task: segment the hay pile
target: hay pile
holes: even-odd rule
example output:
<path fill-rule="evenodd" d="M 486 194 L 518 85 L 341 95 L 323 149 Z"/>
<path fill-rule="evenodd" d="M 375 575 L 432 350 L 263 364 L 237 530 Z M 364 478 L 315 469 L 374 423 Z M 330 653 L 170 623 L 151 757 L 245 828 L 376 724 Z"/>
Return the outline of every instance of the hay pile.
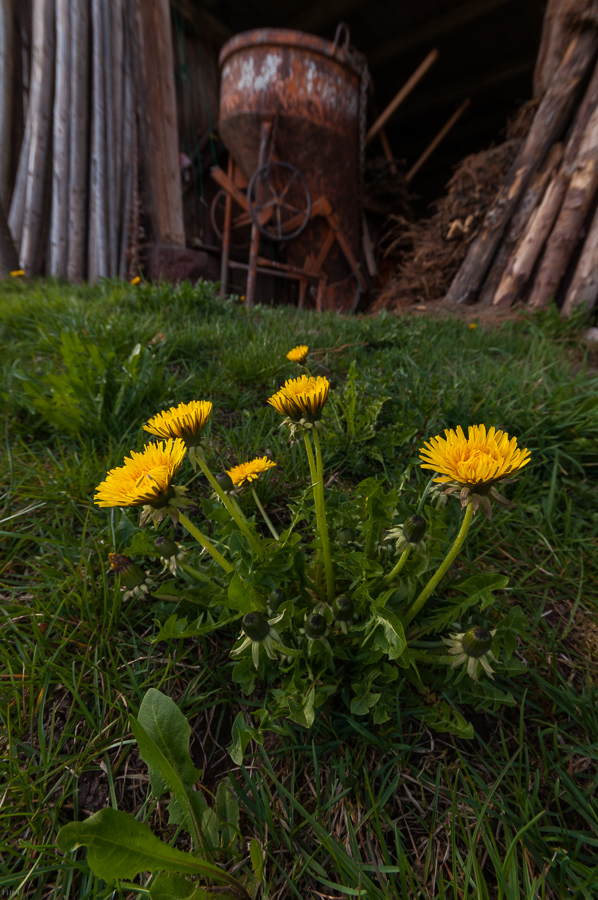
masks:
<path fill-rule="evenodd" d="M 519 135 L 494 148 L 468 156 L 460 164 L 447 185 L 447 194 L 434 204 L 435 211 L 430 219 L 411 222 L 399 215 L 390 216 L 390 227 L 383 238 L 384 255 L 397 263 L 396 274 L 385 287 L 373 305 L 374 312 L 383 308 L 398 309 L 413 304 L 441 299 L 445 294 L 498 191 L 521 143 Z"/>

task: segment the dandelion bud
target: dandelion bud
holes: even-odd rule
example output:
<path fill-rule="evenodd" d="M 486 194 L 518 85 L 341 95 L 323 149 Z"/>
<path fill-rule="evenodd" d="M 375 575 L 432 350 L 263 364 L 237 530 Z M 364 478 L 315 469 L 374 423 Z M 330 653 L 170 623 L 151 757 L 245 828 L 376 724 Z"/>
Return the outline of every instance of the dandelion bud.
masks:
<path fill-rule="evenodd" d="M 273 613 L 277 611 L 282 602 L 286 599 L 286 595 L 284 591 L 279 588 L 274 588 L 270 593 L 268 597 L 268 606 L 269 610 Z"/>
<path fill-rule="evenodd" d="M 335 598 L 333 605 L 334 617 L 340 622 L 349 620 L 353 617 L 354 609 L 354 605 L 352 600 L 344 595 L 342 595 Z"/>
<path fill-rule="evenodd" d="M 462 647 L 463 651 L 468 657 L 477 659 L 488 653 L 492 647 L 492 635 L 490 631 L 483 627 L 479 626 L 469 630 L 462 636 Z"/>
<path fill-rule="evenodd" d="M 270 624 L 264 614 L 257 612 L 250 612 L 243 617 L 243 629 L 245 633 L 252 641 L 261 642 L 270 634 Z"/>
<path fill-rule="evenodd" d="M 169 559 L 177 555 L 179 551 L 177 545 L 172 539 L 165 536 L 157 536 L 154 542 L 156 551 L 164 558 Z"/>
<path fill-rule="evenodd" d="M 403 522 L 403 534 L 406 541 L 411 544 L 417 544 L 422 540 L 427 530 L 427 524 L 424 518 L 418 515 L 412 515 Z"/>
<path fill-rule="evenodd" d="M 110 567 L 115 574 L 119 575 L 121 584 L 128 589 L 131 590 L 143 584 L 146 579 L 144 573 L 134 562 L 130 557 L 120 554 L 109 554 Z"/>
<path fill-rule="evenodd" d="M 305 623 L 305 633 L 307 637 L 313 640 L 314 639 L 322 638 L 325 634 L 327 630 L 327 623 L 325 617 L 317 613 L 314 613 L 308 617 Z"/>
<path fill-rule="evenodd" d="M 337 541 L 342 545 L 346 546 L 355 541 L 356 536 L 354 530 L 350 528 L 343 528 L 338 532 L 337 537 Z"/>
<path fill-rule="evenodd" d="M 234 486 L 233 480 L 232 479 L 228 472 L 224 472 L 216 477 L 216 480 L 223 491 L 227 492 L 232 490 Z"/>

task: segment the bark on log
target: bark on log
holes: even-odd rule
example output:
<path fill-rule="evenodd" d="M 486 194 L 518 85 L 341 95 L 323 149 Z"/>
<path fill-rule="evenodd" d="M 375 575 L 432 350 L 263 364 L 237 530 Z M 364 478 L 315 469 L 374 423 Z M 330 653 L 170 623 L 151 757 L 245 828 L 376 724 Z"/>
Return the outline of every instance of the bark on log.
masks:
<path fill-rule="evenodd" d="M 49 168 L 52 102 L 54 83 L 55 17 L 55 0 L 35 0 L 32 13 L 33 22 L 32 72 L 28 113 L 30 121 L 30 142 L 20 256 L 21 265 L 29 274 L 40 271 L 42 259 L 42 231 L 46 178 Z"/>
<path fill-rule="evenodd" d="M 118 275 L 123 279 L 127 279 L 130 261 L 128 253 L 131 242 L 131 230 L 134 187 L 137 177 L 137 134 L 131 34 L 132 24 L 130 16 L 125 13 L 123 59 L 123 90 L 124 94 L 123 105 L 122 148 L 122 211 L 120 227 Z"/>
<path fill-rule="evenodd" d="M 106 226 L 107 266 L 106 275 L 111 278 L 115 273 L 117 262 L 117 223 L 119 211 L 119 200 L 116 190 L 116 171 L 117 163 L 115 151 L 115 100 L 113 94 L 113 68 L 115 64 L 113 36 L 114 18 L 117 3 L 113 0 L 110 4 L 102 3 L 102 20 L 104 55 L 103 66 L 105 117 L 104 131 L 105 171 L 105 188 L 106 200 L 105 204 Z"/>
<path fill-rule="evenodd" d="M 137 0 L 137 31 L 140 47 L 139 66 L 141 125 L 141 149 L 144 155 L 143 166 L 147 180 L 147 198 L 155 243 L 184 247 L 185 241 L 180 173 L 170 9 L 168 0 Z"/>
<path fill-rule="evenodd" d="M 561 162 L 563 154 L 563 144 L 559 142 L 551 148 L 543 165 L 532 177 L 529 185 L 523 195 L 492 265 L 483 287 L 479 302 L 483 304 L 491 304 L 513 250 L 519 241 L 534 211 L 538 206 L 544 194 L 547 185 Z"/>
<path fill-rule="evenodd" d="M 112 18 L 110 36 L 112 59 L 110 72 L 111 78 L 113 147 L 112 151 L 114 162 L 113 176 L 114 180 L 113 190 L 114 202 L 109 205 L 110 231 L 112 244 L 112 275 L 117 275 L 119 271 L 120 247 L 120 240 L 122 228 L 123 204 L 123 169 L 126 164 L 123 154 L 123 122 L 124 100 L 123 88 L 124 82 L 124 19 L 123 0 L 112 0 Z"/>
<path fill-rule="evenodd" d="M 547 188 L 541 203 L 530 219 L 524 233 L 512 254 L 500 283 L 494 295 L 493 305 L 509 306 L 519 298 L 530 278 L 559 212 L 572 175 L 575 169 L 578 153 L 590 118 L 598 102 L 598 63 L 597 63 L 572 127 L 568 138 L 562 163 L 560 168 Z"/>
<path fill-rule="evenodd" d="M 596 306 L 598 299 L 598 208 L 597 208 L 590 227 L 572 280 L 568 290 L 561 314 L 564 318 L 569 317 L 575 308 L 580 305 L 585 304 L 588 313 Z"/>
<path fill-rule="evenodd" d="M 12 109 L 13 75 L 13 56 L 14 52 L 12 0 L 0 0 L 0 202 L 5 210 L 9 208 L 10 198 L 10 177 Z"/>
<path fill-rule="evenodd" d="M 448 291 L 446 299 L 453 302 L 466 303 L 475 302 L 484 278 L 491 264 L 506 227 L 533 173 L 542 162 L 549 148 L 561 135 L 576 99 L 580 83 L 593 61 L 598 43 L 598 35 L 591 32 L 585 32 L 572 41 L 551 85 L 540 104 L 527 137 L 510 170 L 491 210 L 487 213 L 481 231 L 470 247 L 464 261 Z"/>
<path fill-rule="evenodd" d="M 71 57 L 69 170 L 68 224 L 69 231 L 67 273 L 68 281 L 74 283 L 82 281 L 85 276 L 87 232 L 87 182 L 89 167 L 88 91 L 89 85 L 89 23 L 90 17 L 89 0 L 71 0 L 71 34 L 72 38 Z"/>
<path fill-rule="evenodd" d="M 70 0 L 56 0 L 56 82 L 54 104 L 52 180 L 52 209 L 51 213 L 49 275 L 59 278 L 66 278 L 68 254 L 68 206 L 69 184 L 69 147 L 71 60 L 71 43 Z"/>
<path fill-rule="evenodd" d="M 109 274 L 106 206 L 107 202 L 106 185 L 105 98 L 105 71 L 104 67 L 105 55 L 102 7 L 102 0 L 91 0 L 92 60 L 92 104 L 91 151 L 89 231 L 89 248 L 88 279 L 93 282 Z"/>
<path fill-rule="evenodd" d="M 12 271 L 18 270 L 18 256 L 9 227 L 3 204 L 0 199 L 0 277 L 4 277 Z"/>
<path fill-rule="evenodd" d="M 541 98 L 548 88 L 574 34 L 583 27 L 598 26 L 598 3 L 594 0 L 549 0 L 544 17 L 541 39 L 533 79 L 534 97 Z"/>
<path fill-rule="evenodd" d="M 591 207 L 598 185 L 598 106 L 596 106 L 588 124 L 580 147 L 575 170 L 572 176 L 556 222 L 546 246 L 545 252 L 529 298 L 530 305 L 535 308 L 546 306 L 550 300 L 556 293 L 578 242 L 584 221 Z"/>

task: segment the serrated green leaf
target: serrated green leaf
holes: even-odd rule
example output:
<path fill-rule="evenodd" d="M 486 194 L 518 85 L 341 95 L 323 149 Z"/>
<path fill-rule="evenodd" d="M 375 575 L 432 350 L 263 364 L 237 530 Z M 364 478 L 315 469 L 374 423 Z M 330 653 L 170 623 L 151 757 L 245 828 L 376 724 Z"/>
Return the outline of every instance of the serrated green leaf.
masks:
<path fill-rule="evenodd" d="M 64 853 L 72 851 L 82 846 L 87 848 L 87 862 L 94 875 L 107 881 L 118 879 L 133 879 L 141 872 L 165 871 L 200 875 L 229 883 L 237 882 L 217 867 L 188 853 L 176 849 L 158 839 L 147 825 L 138 821 L 130 814 L 107 807 L 82 822 L 71 822 L 60 830 L 57 837 L 58 848 Z"/>

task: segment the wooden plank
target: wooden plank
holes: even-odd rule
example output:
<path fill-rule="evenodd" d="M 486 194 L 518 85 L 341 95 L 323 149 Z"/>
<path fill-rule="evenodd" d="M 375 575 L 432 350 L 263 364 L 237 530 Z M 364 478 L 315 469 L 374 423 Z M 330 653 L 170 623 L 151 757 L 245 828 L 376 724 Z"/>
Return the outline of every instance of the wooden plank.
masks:
<path fill-rule="evenodd" d="M 0 199 L 0 278 L 6 277 L 10 272 L 18 269 L 19 265 L 17 252 L 12 237 L 2 202 Z"/>
<path fill-rule="evenodd" d="M 370 143 L 394 113 L 399 106 L 417 85 L 438 58 L 439 54 L 437 49 L 433 49 L 426 57 L 402 87 L 376 120 L 367 133 L 366 138 L 366 144 Z"/>
<path fill-rule="evenodd" d="M 137 172 L 137 141 L 135 89 L 132 54 L 133 46 L 131 33 L 134 23 L 128 7 L 123 12 L 123 102 L 121 159 L 122 171 L 122 208 L 119 237 L 119 252 L 118 273 L 120 278 L 127 279 L 129 270 L 129 251 L 132 237 L 131 232 L 133 220 L 133 199 L 136 190 Z"/>
<path fill-rule="evenodd" d="M 470 303 L 475 301 L 511 217 L 534 172 L 542 162 L 550 147 L 561 135 L 576 101 L 580 85 L 588 69 L 592 65 L 598 44 L 598 35 L 591 32 L 585 32 L 572 41 L 552 83 L 540 104 L 527 137 L 518 154 L 492 207 L 487 214 L 480 232 L 470 246 L 466 257 L 451 285 L 446 297 L 450 302 Z"/>
<path fill-rule="evenodd" d="M 140 119 L 143 125 L 142 145 L 147 183 L 146 197 L 156 243 L 172 246 L 185 246 L 185 240 L 180 173 L 170 9 L 168 0 L 136 0 L 140 56 Z"/>
<path fill-rule="evenodd" d="M 105 88 L 104 63 L 105 56 L 102 0 L 91 0 L 92 78 L 90 187 L 88 273 L 89 280 L 93 282 L 109 275 L 106 203 L 107 199 L 106 188 Z"/>
<path fill-rule="evenodd" d="M 88 169 L 90 158 L 89 127 L 88 121 L 89 109 L 88 93 L 89 89 L 89 51 L 90 13 L 89 0 L 71 0 L 71 74 L 70 97 L 69 160 L 68 220 L 69 234 L 67 264 L 67 279 L 73 283 L 82 281 L 85 275 L 87 232 Z"/>
<path fill-rule="evenodd" d="M 70 138 L 71 39 L 70 0 L 56 0 L 56 81 L 54 103 L 53 131 L 52 184 L 52 202 L 50 228 L 50 250 L 48 271 L 51 276 L 64 279 L 67 273 L 68 247 L 69 152 Z"/>
<path fill-rule="evenodd" d="M 10 198 L 10 169 L 11 147 L 13 74 L 14 62 L 13 58 L 14 46 L 12 0 L 0 0 L 0 200 L 5 210 L 9 208 Z"/>
<path fill-rule="evenodd" d="M 55 0 L 35 0 L 32 13 L 33 27 L 32 69 L 28 115 L 31 121 L 30 139 L 20 255 L 21 265 L 29 274 L 40 271 L 42 258 L 41 245 L 46 175 L 49 169 L 51 130 L 52 98 L 54 79 L 55 31 Z"/>

